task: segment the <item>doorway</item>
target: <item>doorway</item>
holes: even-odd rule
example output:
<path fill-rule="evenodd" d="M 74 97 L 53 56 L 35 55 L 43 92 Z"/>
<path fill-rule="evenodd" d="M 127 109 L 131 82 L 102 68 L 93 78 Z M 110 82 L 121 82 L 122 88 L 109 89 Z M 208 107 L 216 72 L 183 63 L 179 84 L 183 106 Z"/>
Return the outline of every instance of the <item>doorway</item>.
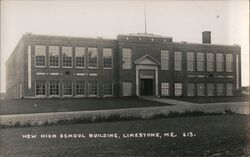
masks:
<path fill-rule="evenodd" d="M 141 85 L 140 83 L 141 87 L 140 93 L 141 91 L 140 95 L 145 95 L 150 96 L 148 95 L 153 95 L 154 91 L 153 84 L 154 83 L 153 79 L 140 79 Z"/>

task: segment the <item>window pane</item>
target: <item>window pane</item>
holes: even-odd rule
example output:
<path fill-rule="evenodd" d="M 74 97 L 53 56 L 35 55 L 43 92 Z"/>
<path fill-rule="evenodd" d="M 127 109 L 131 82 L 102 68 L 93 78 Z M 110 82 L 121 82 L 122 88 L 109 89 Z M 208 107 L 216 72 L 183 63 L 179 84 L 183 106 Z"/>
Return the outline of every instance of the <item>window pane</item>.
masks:
<path fill-rule="evenodd" d="M 98 88 L 97 81 L 92 81 L 88 82 L 88 94 L 91 96 L 96 96 L 98 91 Z"/>
<path fill-rule="evenodd" d="M 97 68 L 98 64 L 98 55 L 97 48 L 88 48 L 88 67 Z"/>
<path fill-rule="evenodd" d="M 42 45 L 36 45 L 35 48 L 35 57 L 36 61 L 35 59 L 36 66 L 45 66 L 45 62 L 46 58 L 45 60 L 46 52 L 46 47 Z"/>
<path fill-rule="evenodd" d="M 63 95 L 72 95 L 72 83 L 70 82 L 64 82 L 63 85 Z"/>
<path fill-rule="evenodd" d="M 167 50 L 161 50 L 161 69 L 164 70 L 169 70 L 169 51 Z"/>
<path fill-rule="evenodd" d="M 228 72 L 232 72 L 233 70 L 233 55 L 231 54 L 226 54 L 226 71 Z"/>
<path fill-rule="evenodd" d="M 218 72 L 222 72 L 224 68 L 224 61 L 223 54 L 221 53 L 217 53 L 216 56 L 216 71 Z"/>
<path fill-rule="evenodd" d="M 218 83 L 216 84 L 217 90 L 217 96 L 224 96 L 224 84 L 220 83 Z"/>
<path fill-rule="evenodd" d="M 130 82 L 123 82 L 123 96 L 132 96 L 132 83 Z"/>
<path fill-rule="evenodd" d="M 112 62 L 113 57 L 113 53 L 111 48 L 104 48 L 103 51 L 103 60 L 104 68 L 112 68 L 112 64 L 113 60 Z"/>
<path fill-rule="evenodd" d="M 193 83 L 188 83 L 187 86 L 187 96 L 195 96 L 195 84 Z"/>
<path fill-rule="evenodd" d="M 37 82 L 36 83 L 36 95 L 45 95 L 46 85 L 45 87 L 45 82 L 41 81 L 42 82 L 39 81 Z"/>
<path fill-rule="evenodd" d="M 214 84 L 212 83 L 208 83 L 207 86 L 207 96 L 214 96 Z"/>
<path fill-rule="evenodd" d="M 112 96 L 113 94 L 113 86 L 112 82 L 104 82 L 103 87 L 103 92 L 105 96 Z"/>
<path fill-rule="evenodd" d="M 194 52 L 187 52 L 187 71 L 194 71 Z"/>
<path fill-rule="evenodd" d="M 182 83 L 175 83 L 175 96 L 181 96 L 182 94 Z"/>
<path fill-rule="evenodd" d="M 197 71 L 204 71 L 204 53 L 198 52 L 197 55 Z"/>
<path fill-rule="evenodd" d="M 227 83 L 226 86 L 226 95 L 229 96 L 233 96 L 233 84 L 231 83 Z"/>
<path fill-rule="evenodd" d="M 175 70 L 176 71 L 181 71 L 182 69 L 182 53 L 180 52 L 174 52 L 174 62 L 175 68 L 174 66 Z"/>
<path fill-rule="evenodd" d="M 123 69 L 131 69 L 132 67 L 132 50 L 128 48 L 123 48 L 122 51 L 122 65 Z"/>
<path fill-rule="evenodd" d="M 59 47 L 57 46 L 49 46 L 49 66 L 59 66 Z"/>
<path fill-rule="evenodd" d="M 72 67 L 72 47 L 62 47 L 62 57 L 63 67 Z"/>
<path fill-rule="evenodd" d="M 83 81 L 78 81 L 80 82 L 76 82 L 75 89 L 76 87 L 76 95 L 85 95 L 85 82 Z"/>
<path fill-rule="evenodd" d="M 50 82 L 50 86 L 49 91 L 50 89 L 50 95 L 59 95 L 59 82 Z"/>
<path fill-rule="evenodd" d="M 207 71 L 214 71 L 214 54 L 212 53 L 208 53 L 206 54 L 207 56 Z"/>
<path fill-rule="evenodd" d="M 204 92 L 205 88 L 205 87 L 204 83 L 198 83 L 197 86 L 197 96 L 205 96 Z"/>
<path fill-rule="evenodd" d="M 164 96 L 169 96 L 169 83 L 167 82 L 162 82 L 161 85 L 161 95 Z"/>
<path fill-rule="evenodd" d="M 75 61 L 76 67 L 85 67 L 85 56 L 86 56 L 85 52 L 85 48 L 83 47 L 76 47 L 75 50 Z"/>

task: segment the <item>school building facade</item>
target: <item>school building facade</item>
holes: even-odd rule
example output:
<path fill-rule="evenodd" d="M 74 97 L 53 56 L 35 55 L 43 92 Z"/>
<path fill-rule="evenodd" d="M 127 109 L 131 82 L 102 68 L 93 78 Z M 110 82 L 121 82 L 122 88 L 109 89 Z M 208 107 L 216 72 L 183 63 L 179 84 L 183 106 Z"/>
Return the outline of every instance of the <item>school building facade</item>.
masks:
<path fill-rule="evenodd" d="M 146 95 L 157 96 L 233 96 L 237 94 L 241 86 L 241 50 L 240 46 L 234 45 L 221 45 L 211 44 L 211 32 L 207 31 L 202 32 L 202 43 L 174 42 L 171 37 L 166 37 L 150 34 L 140 34 L 118 35 L 117 39 L 89 38 L 67 37 L 24 34 L 6 63 L 6 82 L 7 96 L 9 99 L 18 98 L 26 98 L 79 97 L 142 96 Z"/>

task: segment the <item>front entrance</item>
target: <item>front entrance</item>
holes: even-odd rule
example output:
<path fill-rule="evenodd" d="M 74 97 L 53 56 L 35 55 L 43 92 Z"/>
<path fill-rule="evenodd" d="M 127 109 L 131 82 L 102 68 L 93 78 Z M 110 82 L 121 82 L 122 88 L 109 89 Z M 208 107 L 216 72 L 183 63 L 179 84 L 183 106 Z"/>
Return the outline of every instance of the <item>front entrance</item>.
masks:
<path fill-rule="evenodd" d="M 140 95 L 153 95 L 154 92 L 153 85 L 154 82 L 153 79 L 140 79 L 141 85 L 140 91 Z"/>

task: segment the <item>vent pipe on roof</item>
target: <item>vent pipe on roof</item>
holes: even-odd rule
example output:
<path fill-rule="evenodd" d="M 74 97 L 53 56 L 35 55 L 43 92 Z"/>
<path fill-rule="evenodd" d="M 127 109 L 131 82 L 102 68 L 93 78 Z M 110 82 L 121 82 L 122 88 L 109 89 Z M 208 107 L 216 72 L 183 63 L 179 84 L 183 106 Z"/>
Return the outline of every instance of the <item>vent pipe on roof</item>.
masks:
<path fill-rule="evenodd" d="M 205 31 L 203 32 L 202 33 L 202 43 L 209 44 L 211 44 L 211 32 L 209 31 Z"/>

